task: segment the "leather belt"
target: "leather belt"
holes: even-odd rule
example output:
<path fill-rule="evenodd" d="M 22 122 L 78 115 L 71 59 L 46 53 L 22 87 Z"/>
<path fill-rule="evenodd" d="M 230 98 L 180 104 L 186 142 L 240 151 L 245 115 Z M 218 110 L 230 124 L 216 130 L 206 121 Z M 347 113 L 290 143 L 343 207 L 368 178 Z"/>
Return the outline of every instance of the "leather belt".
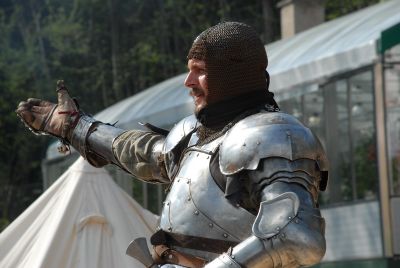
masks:
<path fill-rule="evenodd" d="M 220 254 L 227 251 L 231 247 L 237 246 L 238 242 L 198 237 L 173 233 L 166 232 L 161 229 L 151 236 L 151 245 L 163 245 L 176 246 L 184 248 L 188 248 L 192 249 L 199 250 L 216 253 Z"/>

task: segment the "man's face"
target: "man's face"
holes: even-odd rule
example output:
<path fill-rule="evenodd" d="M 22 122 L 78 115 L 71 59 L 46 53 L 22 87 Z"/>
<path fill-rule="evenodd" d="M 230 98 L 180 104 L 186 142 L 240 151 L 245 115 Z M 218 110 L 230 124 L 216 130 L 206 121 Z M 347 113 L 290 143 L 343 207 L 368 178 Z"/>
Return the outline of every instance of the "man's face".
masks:
<path fill-rule="evenodd" d="M 190 89 L 190 94 L 193 98 L 195 106 L 195 112 L 198 112 L 207 105 L 208 88 L 207 79 L 207 74 L 204 61 L 195 59 L 190 59 L 188 62 L 188 68 L 189 72 L 185 80 L 184 85 Z"/>

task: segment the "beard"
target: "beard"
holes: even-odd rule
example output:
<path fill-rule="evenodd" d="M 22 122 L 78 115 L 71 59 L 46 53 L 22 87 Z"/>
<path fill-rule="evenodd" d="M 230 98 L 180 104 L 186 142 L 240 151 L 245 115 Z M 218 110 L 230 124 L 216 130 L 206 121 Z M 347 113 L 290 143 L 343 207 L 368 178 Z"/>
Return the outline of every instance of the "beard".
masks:
<path fill-rule="evenodd" d="M 194 109 L 194 113 L 197 117 L 201 111 L 206 107 L 207 107 L 207 99 L 205 93 L 205 92 L 203 89 L 195 87 L 196 88 L 191 88 L 189 95 L 193 98 L 195 106 Z"/>

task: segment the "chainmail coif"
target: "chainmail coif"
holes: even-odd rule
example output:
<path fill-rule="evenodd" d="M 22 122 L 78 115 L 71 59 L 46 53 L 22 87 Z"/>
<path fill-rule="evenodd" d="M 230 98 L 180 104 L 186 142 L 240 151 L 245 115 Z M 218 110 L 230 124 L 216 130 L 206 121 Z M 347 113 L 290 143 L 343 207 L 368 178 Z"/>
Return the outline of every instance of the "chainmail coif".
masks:
<path fill-rule="evenodd" d="M 268 62 L 264 46 L 254 29 L 245 24 L 237 22 L 224 22 L 209 28 L 200 34 L 195 40 L 188 54 L 188 59 L 197 59 L 205 61 L 206 65 L 209 92 L 208 99 L 209 104 L 215 103 L 221 100 L 255 91 L 263 91 L 267 94 L 267 84 L 265 72 Z"/>

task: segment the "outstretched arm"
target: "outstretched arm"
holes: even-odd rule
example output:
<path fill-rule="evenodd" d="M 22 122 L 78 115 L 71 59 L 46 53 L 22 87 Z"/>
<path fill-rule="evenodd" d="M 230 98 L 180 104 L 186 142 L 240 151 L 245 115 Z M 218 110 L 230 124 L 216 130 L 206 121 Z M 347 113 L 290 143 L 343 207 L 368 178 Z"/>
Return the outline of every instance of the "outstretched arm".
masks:
<path fill-rule="evenodd" d="M 147 132 L 136 130 L 126 131 L 115 127 L 109 124 L 105 124 L 81 112 L 74 101 L 69 95 L 67 89 L 62 81 L 57 82 L 58 103 L 56 104 L 43 100 L 31 98 L 20 103 L 16 111 L 17 114 L 29 129 L 36 134 L 51 135 L 60 139 L 64 144 L 71 145 L 90 163 L 94 166 L 99 167 L 112 163 L 119 166 L 126 171 L 143 180 L 154 182 L 169 182 L 165 174 L 163 164 L 162 153 L 163 136 L 152 132 Z"/>

